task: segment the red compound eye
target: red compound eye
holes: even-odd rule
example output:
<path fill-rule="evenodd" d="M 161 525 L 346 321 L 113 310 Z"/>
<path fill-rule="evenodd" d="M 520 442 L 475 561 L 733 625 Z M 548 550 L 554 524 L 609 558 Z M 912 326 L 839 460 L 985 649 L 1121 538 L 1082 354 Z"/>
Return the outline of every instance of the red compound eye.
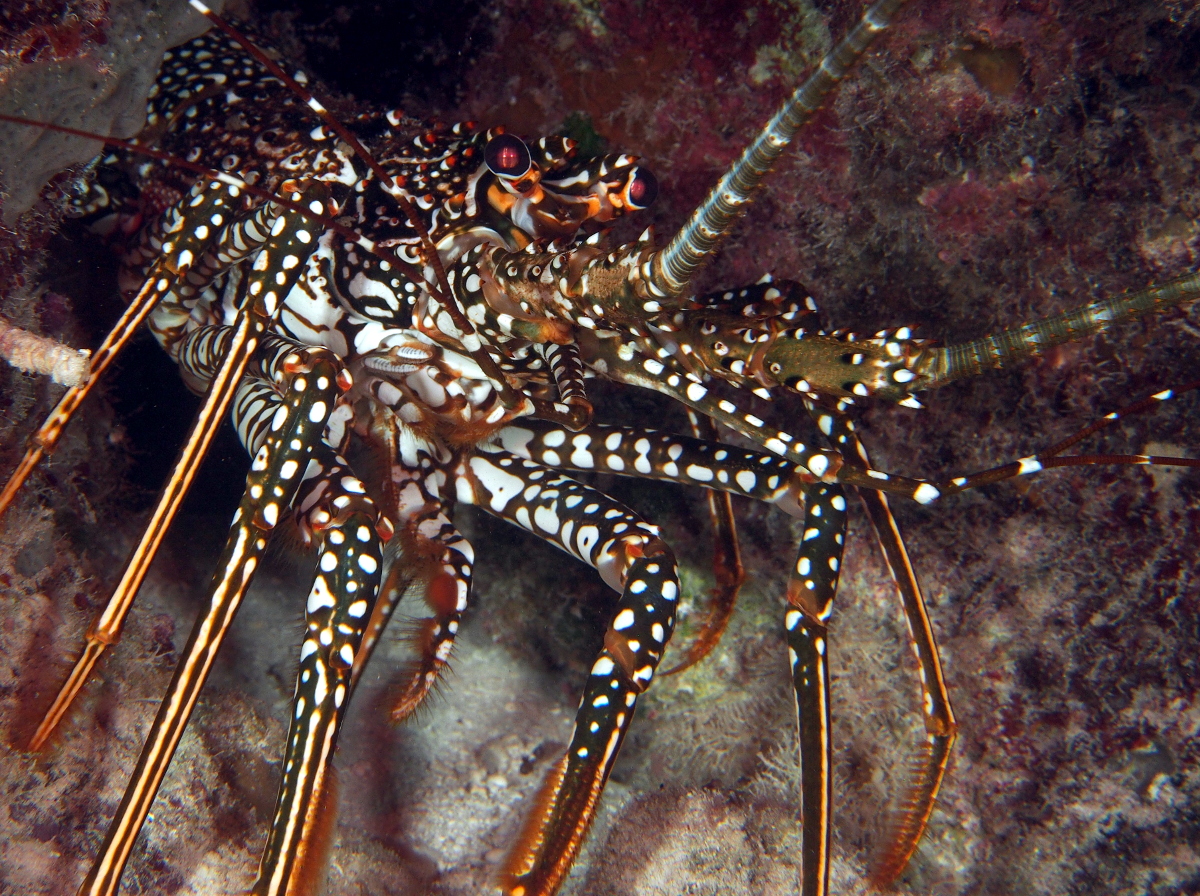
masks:
<path fill-rule="evenodd" d="M 628 206 L 635 209 L 643 209 L 648 207 L 656 200 L 659 190 L 658 181 L 652 173 L 645 169 L 636 168 L 625 186 L 624 197 Z"/>
<path fill-rule="evenodd" d="M 520 139 L 508 134 L 500 134 L 490 139 L 485 148 L 485 163 L 494 174 L 506 178 L 521 178 L 531 169 L 531 158 L 528 148 Z"/>

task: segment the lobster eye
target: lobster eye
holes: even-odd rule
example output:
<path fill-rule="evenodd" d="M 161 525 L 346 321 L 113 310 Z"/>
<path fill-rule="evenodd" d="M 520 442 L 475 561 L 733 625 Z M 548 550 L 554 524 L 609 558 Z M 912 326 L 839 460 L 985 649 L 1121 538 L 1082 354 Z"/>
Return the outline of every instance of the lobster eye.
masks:
<path fill-rule="evenodd" d="M 648 207 L 656 200 L 659 190 L 657 178 L 649 171 L 640 167 L 635 169 L 626 184 L 623 197 L 629 207 L 640 210 Z"/>
<path fill-rule="evenodd" d="M 499 134 L 488 141 L 485 148 L 485 164 L 497 176 L 514 179 L 524 176 L 531 168 L 531 155 L 525 144 L 517 137 L 507 134 Z"/>

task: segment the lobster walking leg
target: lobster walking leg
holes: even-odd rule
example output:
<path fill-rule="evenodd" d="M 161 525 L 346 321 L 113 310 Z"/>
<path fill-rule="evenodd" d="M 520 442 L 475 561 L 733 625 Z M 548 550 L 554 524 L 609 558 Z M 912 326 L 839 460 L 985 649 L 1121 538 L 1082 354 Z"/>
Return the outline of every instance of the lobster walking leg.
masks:
<path fill-rule="evenodd" d="M 91 358 L 91 373 L 84 382 L 67 390 L 46 420 L 31 439 L 31 445 L 0 493 L 0 515 L 6 510 L 28 476 L 44 456 L 53 452 L 68 421 L 112 362 L 156 306 L 177 287 L 191 268 L 216 242 L 217 234 L 187 226 L 189 221 L 229 213 L 242 194 L 238 187 L 216 181 L 196 183 L 187 196 L 171 212 L 164 229 L 165 239 L 162 256 L 150 267 L 143 285 Z"/>
<path fill-rule="evenodd" d="M 152 728 L 102 851 L 79 893 L 93 896 L 115 893 L 132 845 L 142 825 L 227 628 L 241 602 L 266 543 L 265 532 L 273 528 L 294 497 L 308 463 L 321 440 L 342 386 L 338 368 L 321 349 L 296 353 L 286 349 L 267 351 L 261 364 L 282 387 L 286 403 L 274 417 L 269 437 L 256 451 L 243 500 L 237 511 L 213 586 L 209 611 L 197 624 Z M 278 215 L 271 228 L 272 243 L 260 250 L 246 288 L 250 304 L 244 323 L 252 332 L 237 356 L 219 365 L 218 370 L 242 365 L 241 352 L 259 349 L 258 341 L 280 309 L 283 292 L 296 277 L 297 257 L 312 235 L 305 220 L 296 216 Z M 177 229 L 189 238 L 207 239 L 209 227 L 181 214 Z M 191 207 L 210 211 L 205 189 L 200 184 L 192 192 Z M 154 291 L 164 296 L 183 286 L 164 277 L 154 283 Z M 328 189 L 317 183 L 304 190 L 313 203 L 322 203 Z M 212 192 L 235 199 L 241 194 L 234 186 L 217 183 Z M 214 211 L 204 221 L 221 220 L 222 212 Z M 192 370 L 192 375 L 200 379 L 210 371 Z M 175 261 L 191 264 L 191 255 Z"/>
<path fill-rule="evenodd" d="M 591 363 L 602 363 L 609 377 L 624 383 L 649 389 L 669 397 L 705 415 L 776 454 L 804 466 L 811 478 L 844 483 L 897 493 L 926 504 L 933 500 L 940 494 L 930 483 L 854 465 L 844 467 L 842 456 L 836 452 L 823 450 L 799 441 L 789 433 L 773 429 L 754 414 L 744 412 L 731 402 L 720 398 L 696 376 L 686 371 L 676 358 L 668 356 L 657 358 L 649 356 L 636 340 L 605 339 L 588 346 Z"/>
<path fill-rule="evenodd" d="M 814 480 L 805 468 L 772 454 L 659 431 L 595 423 L 576 433 L 541 421 L 522 420 L 505 428 L 499 435 L 502 448 L 518 456 L 559 469 L 583 471 L 601 470 L 629 477 L 661 480 L 704 487 L 778 505 L 791 516 L 802 517 L 801 496 L 803 488 Z"/>
<path fill-rule="evenodd" d="M 403 582 L 422 582 L 424 600 L 435 615 L 416 623 L 414 642 L 418 655 L 407 670 L 405 680 L 392 705 L 392 721 L 399 722 L 411 715 L 426 698 L 447 666 L 471 592 L 475 550 L 452 523 L 450 503 L 435 490 L 443 478 L 425 475 L 436 460 L 419 450 L 416 458 L 400 458 L 391 475 L 398 488 L 397 533 L 401 549 L 388 580 L 398 577 Z M 391 603 L 377 608 L 364 644 L 364 654 L 374 648 L 390 615 L 402 594 L 402 589 L 394 587 L 394 593 L 383 595 Z"/>
<path fill-rule="evenodd" d="M 1200 466 L 1200 459 L 1151 455 L 1115 455 L 1111 454 L 1063 455 L 1062 452 L 1116 421 L 1145 411 L 1188 392 L 1200 389 L 1200 381 L 1192 381 L 1171 389 L 1163 390 L 1109 414 L 1043 451 L 994 468 L 951 479 L 944 486 L 948 494 L 1021 476 L 1033 474 L 1055 467 L 1115 464 L 1133 465 Z"/>
<path fill-rule="evenodd" d="M 816 483 L 805 489 L 805 519 L 799 554 L 787 588 L 788 607 L 785 623 L 797 708 L 802 779 L 801 790 L 802 833 L 801 852 L 803 896 L 826 896 L 829 887 L 832 783 L 832 764 L 827 625 L 837 588 L 846 533 L 846 500 L 841 485 Z"/>
<path fill-rule="evenodd" d="M 506 429 L 501 438 L 507 450 L 556 468 L 581 470 L 600 469 L 624 475 L 665 479 L 707 486 L 710 512 L 714 529 L 714 567 L 716 579 L 712 608 L 683 660 L 664 674 L 678 673 L 702 660 L 717 644 L 731 616 L 745 573 L 741 563 L 729 492 L 771 501 L 794 485 L 795 464 L 760 453 L 716 447 L 715 439 L 702 437 L 716 434 L 715 424 L 705 416 L 688 411 L 700 439 L 606 425 L 593 425 L 570 431 L 541 422 L 523 421 Z"/>
<path fill-rule="evenodd" d="M 496 516 L 512 521 L 590 564 L 622 596 L 584 690 L 568 752 L 551 771 L 536 806 L 508 862 L 502 885 L 510 896 L 546 896 L 555 892 L 571 867 L 597 809 L 599 799 L 631 721 L 638 695 L 648 688 L 674 626 L 679 587 L 674 557 L 654 528 L 614 500 L 567 477 L 494 447 L 469 460 L 462 471 L 474 501 Z"/>
<path fill-rule="evenodd" d="M 923 719 L 926 730 L 926 741 L 912 761 L 910 779 L 899 809 L 892 820 L 885 852 L 876 862 L 871 876 L 880 886 L 887 886 L 904 870 L 921 839 L 945 776 L 950 754 L 957 735 L 957 728 L 924 598 L 900 531 L 885 494 L 874 490 L 858 489 L 860 498 L 870 518 L 885 559 L 898 590 L 921 683 Z M 832 444 L 852 461 L 869 466 L 869 456 L 850 419 L 844 414 L 809 403 L 809 411 Z"/>
<path fill-rule="evenodd" d="M 154 311 L 162 321 L 178 321 L 177 327 L 156 330 L 191 380 L 206 391 L 206 397 L 140 541 L 131 554 L 119 582 L 101 614 L 88 631 L 85 647 L 32 739 L 31 750 L 40 748 L 61 720 L 107 646 L 115 642 L 158 549 L 233 398 L 241 377 L 263 336 L 282 308 L 280 297 L 284 284 L 294 279 L 295 260 L 311 237 L 307 222 L 295 215 L 282 217 L 271 203 L 244 217 L 232 208 L 241 194 L 239 187 L 214 181 L 206 185 L 198 183 L 178 207 L 165 232 L 187 247 L 150 266 L 150 276 L 139 297 L 154 285 L 139 321 Z M 198 289 L 186 276 L 194 264 L 201 269 L 213 262 L 207 251 L 214 231 L 236 233 L 239 257 L 260 249 L 255 277 L 234 277 L 231 288 L 236 291 L 236 314 L 232 328 L 211 326 L 189 331 L 185 327 L 188 315 L 181 300 Z M 83 394 L 61 415 L 69 393 L 42 429 L 53 434 L 52 447 Z M 328 199 L 327 187 L 315 184 L 291 195 L 318 204 Z M 99 375 L 115 355 L 116 345 L 96 371 Z M 234 259 L 222 250 L 216 251 L 228 263 Z M 270 233 L 274 239 L 269 248 L 262 248 Z M 173 263 L 179 275 L 167 276 Z"/>
<path fill-rule="evenodd" d="M 233 328 L 216 328 L 220 345 L 211 347 L 211 357 L 222 359 L 218 369 L 211 371 L 209 390 L 142 537 L 128 559 L 120 581 L 100 615 L 88 629 L 84 649 L 31 740 L 30 750 L 39 750 L 59 724 L 105 650 L 119 639 L 122 626 L 132 606 L 138 590 L 174 517 L 187 493 L 211 441 L 222 424 L 257 339 L 251 336 L 251 317 L 243 312 Z M 197 332 L 201 339 L 210 334 Z"/>
<path fill-rule="evenodd" d="M 506 429 L 505 446 L 537 461 L 578 469 L 605 468 L 623 474 L 704 484 L 727 495 L 732 492 L 771 502 L 805 521 L 798 557 L 788 585 L 785 624 L 798 711 L 800 754 L 803 774 L 801 800 L 803 829 L 801 851 L 804 896 L 821 896 L 828 892 L 830 843 L 831 771 L 830 716 L 827 625 L 838 583 L 845 540 L 847 503 L 841 484 L 814 482 L 809 474 L 783 458 L 673 435 L 596 424 L 575 435 L 544 424 L 524 422 Z M 574 450 L 567 454 L 568 438 Z"/>
<path fill-rule="evenodd" d="M 123 868 L 176 748 L 226 632 L 239 607 L 267 544 L 267 535 L 294 498 L 304 471 L 315 453 L 334 408 L 338 387 L 336 366 L 318 350 L 310 363 L 294 352 L 281 358 L 285 392 L 283 413 L 276 415 L 265 443 L 258 449 L 214 579 L 208 611 L 197 621 L 151 729 L 129 785 L 106 838 L 102 851 L 80 890 L 80 896 L 114 896 Z"/>
<path fill-rule="evenodd" d="M 281 896 L 301 892 L 321 871 L 325 852 L 322 834 L 330 831 L 336 814 L 325 798 L 332 775 L 332 757 L 350 693 L 352 669 L 378 593 L 382 558 L 380 540 L 376 532 L 378 512 L 359 481 L 345 470 L 345 462 L 330 449 L 325 454 L 321 478 L 307 484 L 307 491 L 320 491 L 318 502 L 307 514 L 312 528 L 322 533 L 317 569 L 306 607 L 306 636 L 300 650 L 300 664 L 284 761 L 284 774 L 270 832 L 253 892 L 258 896 Z"/>
<path fill-rule="evenodd" d="M 896 583 L 917 664 L 922 693 L 922 716 L 926 731 L 926 741 L 913 759 L 907 791 L 891 824 L 886 852 L 876 861 L 872 876 L 879 885 L 887 886 L 903 871 L 917 847 L 931 815 L 945 775 L 951 751 L 957 736 L 957 724 L 952 710 L 935 639 L 922 592 L 902 537 L 884 494 L 860 488 L 859 494 L 871 520 L 888 566 Z"/>

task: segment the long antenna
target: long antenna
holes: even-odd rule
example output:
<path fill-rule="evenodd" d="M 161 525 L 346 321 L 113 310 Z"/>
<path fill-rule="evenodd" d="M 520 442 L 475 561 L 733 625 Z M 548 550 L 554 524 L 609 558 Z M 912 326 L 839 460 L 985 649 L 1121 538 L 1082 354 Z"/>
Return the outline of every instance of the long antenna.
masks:
<path fill-rule="evenodd" d="M 695 274 L 715 253 L 739 219 L 744 216 L 756 190 L 797 133 L 877 37 L 888 27 L 893 16 L 907 0 L 878 0 L 864 14 L 856 26 L 826 55 L 817 68 L 792 94 L 695 211 L 670 244 L 655 256 L 648 282 L 649 293 L 657 297 L 679 297 L 685 293 Z"/>

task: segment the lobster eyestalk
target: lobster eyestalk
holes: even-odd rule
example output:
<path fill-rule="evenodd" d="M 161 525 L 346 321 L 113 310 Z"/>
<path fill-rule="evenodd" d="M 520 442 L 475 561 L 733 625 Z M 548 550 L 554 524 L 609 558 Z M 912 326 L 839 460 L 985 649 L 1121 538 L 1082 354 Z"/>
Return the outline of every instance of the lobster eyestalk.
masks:
<path fill-rule="evenodd" d="M 816 69 L 792 94 L 695 211 L 673 240 L 654 257 L 645 285 L 651 296 L 662 298 L 678 298 L 686 293 L 697 271 L 711 258 L 746 211 L 757 189 L 797 133 L 878 36 L 884 31 L 905 0 L 878 0 L 866 12 L 855 27 L 824 57 Z"/>

